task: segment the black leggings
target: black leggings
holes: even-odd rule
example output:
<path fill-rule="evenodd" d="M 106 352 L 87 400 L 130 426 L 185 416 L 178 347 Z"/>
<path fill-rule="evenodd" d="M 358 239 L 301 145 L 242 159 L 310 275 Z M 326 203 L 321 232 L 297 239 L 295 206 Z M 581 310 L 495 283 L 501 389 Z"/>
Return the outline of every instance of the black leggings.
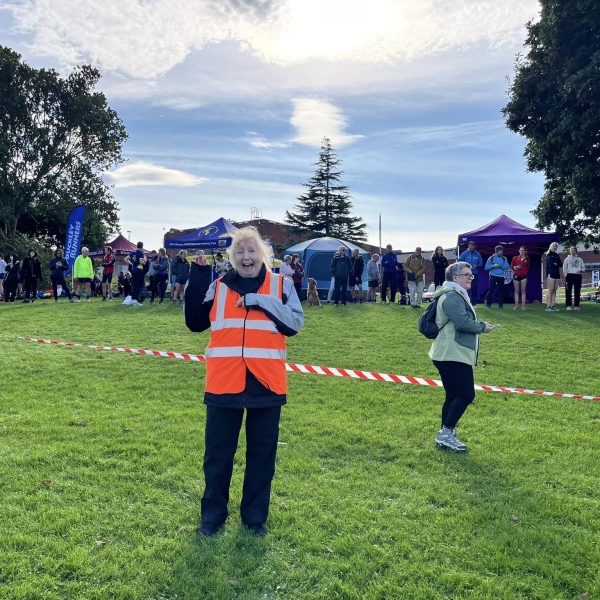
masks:
<path fill-rule="evenodd" d="M 153 301 L 156 295 L 160 296 L 160 300 L 164 299 L 168 275 L 169 274 L 156 274 L 153 279 L 153 286 L 151 289 L 151 298 Z"/>
<path fill-rule="evenodd" d="M 396 287 L 396 273 L 388 273 L 384 272 L 382 278 L 381 297 L 381 301 L 384 302 L 386 301 L 386 293 L 388 286 L 390 289 L 390 299 L 392 303 L 395 302 L 395 298 L 397 290 Z"/>
<path fill-rule="evenodd" d="M 302 287 L 302 283 L 300 282 L 295 282 L 293 283 L 298 296 L 299 301 Z"/>
<path fill-rule="evenodd" d="M 445 402 L 442 408 L 442 426 L 453 429 L 457 424 L 469 405 L 473 402 L 475 396 L 473 370 L 471 365 L 465 363 L 452 361 L 434 361 L 433 362 L 440 374 L 441 378 L 446 394 Z"/>
<path fill-rule="evenodd" d="M 55 300 L 58 299 L 57 292 L 57 286 L 60 285 L 65 292 L 68 299 L 70 300 L 72 296 L 70 291 L 65 280 L 64 276 L 50 276 L 53 290 L 54 298 Z"/>
<path fill-rule="evenodd" d="M 445 270 L 440 272 L 436 271 L 434 273 L 434 285 L 436 289 L 439 286 L 443 286 L 443 284 L 445 280 Z"/>
<path fill-rule="evenodd" d="M 31 299 L 35 301 L 37 298 L 37 291 L 38 281 L 36 277 L 26 277 L 24 283 L 25 295 L 25 299 L 29 299 L 31 293 Z"/>
<path fill-rule="evenodd" d="M 18 279 L 4 279 L 4 298 L 5 302 L 13 301 L 14 302 L 18 285 Z"/>

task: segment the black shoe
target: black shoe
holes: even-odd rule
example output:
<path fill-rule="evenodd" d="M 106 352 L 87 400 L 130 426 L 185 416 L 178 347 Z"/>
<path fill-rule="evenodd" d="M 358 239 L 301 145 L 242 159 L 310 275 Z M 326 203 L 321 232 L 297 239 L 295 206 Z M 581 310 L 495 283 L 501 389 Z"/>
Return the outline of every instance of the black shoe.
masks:
<path fill-rule="evenodd" d="M 265 523 L 255 523 L 253 524 L 245 524 L 246 528 L 256 536 L 259 537 L 265 537 L 267 534 L 267 529 Z"/>
<path fill-rule="evenodd" d="M 159 304 L 162 304 L 163 303 L 163 299 L 160 299 Z"/>
<path fill-rule="evenodd" d="M 154 299 L 151 299 L 149 302 L 149 304 L 153 304 L 154 303 Z"/>
<path fill-rule="evenodd" d="M 102 299 L 102 301 L 106 301 L 107 300 L 106 297 L 103 296 Z"/>
<path fill-rule="evenodd" d="M 24 303 L 28 303 L 31 302 L 27 299 L 25 299 L 21 302 Z"/>
<path fill-rule="evenodd" d="M 213 523 L 202 523 L 202 525 L 198 528 L 196 533 L 203 536 L 207 537 L 211 537 L 217 534 L 222 527 L 223 527 L 224 523 L 217 524 Z"/>

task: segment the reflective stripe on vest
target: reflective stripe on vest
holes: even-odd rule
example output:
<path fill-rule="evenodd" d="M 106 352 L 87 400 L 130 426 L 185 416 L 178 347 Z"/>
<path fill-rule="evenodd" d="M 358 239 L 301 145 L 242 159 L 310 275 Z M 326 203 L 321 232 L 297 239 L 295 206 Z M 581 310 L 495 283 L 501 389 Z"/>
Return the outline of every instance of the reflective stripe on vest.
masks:
<path fill-rule="evenodd" d="M 210 316 L 211 324 L 211 338 L 206 350 L 207 368 L 206 391 L 213 394 L 231 394 L 244 392 L 248 369 L 264 386 L 277 394 L 286 394 L 287 384 L 285 368 L 286 353 L 285 346 L 285 336 L 278 332 L 274 324 L 262 310 L 235 306 L 240 296 L 228 288 L 222 281 L 218 280 L 215 287 L 215 296 Z M 257 294 L 271 296 L 283 300 L 283 277 L 267 271 L 264 281 Z"/>
<path fill-rule="evenodd" d="M 261 359 L 286 359 L 286 350 L 275 350 L 259 348 L 250 348 L 237 346 L 235 347 L 227 347 L 207 348 L 205 354 L 206 358 L 218 358 L 239 357 Z"/>

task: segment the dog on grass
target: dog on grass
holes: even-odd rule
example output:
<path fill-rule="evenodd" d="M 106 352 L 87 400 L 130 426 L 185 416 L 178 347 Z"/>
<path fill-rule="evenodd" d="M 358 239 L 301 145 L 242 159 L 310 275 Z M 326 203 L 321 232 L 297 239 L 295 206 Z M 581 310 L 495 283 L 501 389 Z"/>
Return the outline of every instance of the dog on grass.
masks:
<path fill-rule="evenodd" d="M 317 281 L 313 278 L 308 278 L 307 301 L 307 306 L 321 306 L 321 304 L 318 296 L 317 287 Z"/>

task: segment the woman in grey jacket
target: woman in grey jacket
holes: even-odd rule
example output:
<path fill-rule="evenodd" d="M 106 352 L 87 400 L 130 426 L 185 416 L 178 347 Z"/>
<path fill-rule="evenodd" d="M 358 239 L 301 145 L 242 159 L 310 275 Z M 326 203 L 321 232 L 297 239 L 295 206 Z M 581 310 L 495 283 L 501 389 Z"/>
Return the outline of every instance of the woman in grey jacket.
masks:
<path fill-rule="evenodd" d="M 379 254 L 373 254 L 372 258 L 367 264 L 368 292 L 368 298 L 367 302 L 376 302 L 376 297 L 377 289 L 380 284 L 380 271 L 378 262 L 379 260 Z"/>
<path fill-rule="evenodd" d="M 446 268 L 444 285 L 434 292 L 434 299 L 438 299 L 436 315 L 436 323 L 440 331 L 433 343 L 429 355 L 440 374 L 446 395 L 442 411 L 442 426 L 435 439 L 436 445 L 461 452 L 466 451 L 467 447 L 457 439 L 456 425 L 475 397 L 473 367 L 477 362 L 480 333 L 489 333 L 492 329 L 489 323 L 478 321 L 468 294 L 473 278 L 470 265 L 465 262 L 458 262 Z"/>

